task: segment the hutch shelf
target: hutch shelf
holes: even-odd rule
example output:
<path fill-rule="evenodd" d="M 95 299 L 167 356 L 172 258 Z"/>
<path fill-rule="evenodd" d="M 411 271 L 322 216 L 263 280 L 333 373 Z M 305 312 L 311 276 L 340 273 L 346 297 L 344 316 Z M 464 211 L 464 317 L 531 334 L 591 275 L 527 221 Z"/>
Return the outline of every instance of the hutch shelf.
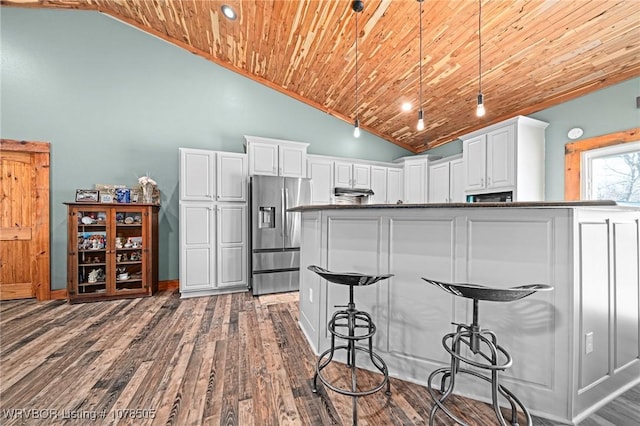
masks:
<path fill-rule="evenodd" d="M 159 206 L 151 204 L 66 203 L 68 207 L 68 234 L 67 291 L 69 303 L 85 302 L 135 297 L 150 296 L 157 291 L 158 249 L 158 218 Z"/>

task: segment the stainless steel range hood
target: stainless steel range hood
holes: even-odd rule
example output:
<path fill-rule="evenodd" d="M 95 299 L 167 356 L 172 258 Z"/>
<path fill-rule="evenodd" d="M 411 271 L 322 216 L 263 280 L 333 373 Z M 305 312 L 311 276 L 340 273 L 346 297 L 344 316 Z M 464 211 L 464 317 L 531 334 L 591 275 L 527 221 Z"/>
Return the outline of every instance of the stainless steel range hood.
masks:
<path fill-rule="evenodd" d="M 374 192 L 370 189 L 360 189 L 348 188 L 334 187 L 334 196 L 345 196 L 360 197 L 364 197 L 374 195 Z"/>

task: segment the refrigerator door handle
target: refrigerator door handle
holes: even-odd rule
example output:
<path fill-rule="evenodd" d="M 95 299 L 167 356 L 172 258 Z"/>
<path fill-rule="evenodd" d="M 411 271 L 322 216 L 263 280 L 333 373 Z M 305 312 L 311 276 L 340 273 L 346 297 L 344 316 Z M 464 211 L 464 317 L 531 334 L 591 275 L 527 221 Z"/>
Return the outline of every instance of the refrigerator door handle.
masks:
<path fill-rule="evenodd" d="M 288 223 L 287 222 L 287 218 L 288 214 L 286 210 L 288 208 L 289 204 L 289 195 L 288 188 L 284 188 L 284 196 L 283 219 L 283 226 L 284 234 L 287 238 L 289 235 L 289 231 L 287 228 Z"/>
<path fill-rule="evenodd" d="M 286 213 L 285 188 L 281 188 L 281 233 L 280 231 L 281 237 L 285 235 Z"/>

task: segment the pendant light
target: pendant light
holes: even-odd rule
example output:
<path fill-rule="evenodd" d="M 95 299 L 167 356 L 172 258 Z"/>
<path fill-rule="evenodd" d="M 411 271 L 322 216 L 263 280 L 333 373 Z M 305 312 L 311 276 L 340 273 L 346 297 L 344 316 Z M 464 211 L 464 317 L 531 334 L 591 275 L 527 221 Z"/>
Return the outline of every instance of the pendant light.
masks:
<path fill-rule="evenodd" d="M 485 115 L 484 98 L 482 91 L 482 44 L 481 31 L 482 9 L 482 0 L 479 0 L 478 28 L 478 41 L 479 61 L 478 65 L 479 73 L 479 79 L 478 77 L 479 85 L 479 92 L 477 98 L 477 105 L 476 114 L 479 118 Z"/>
<path fill-rule="evenodd" d="M 418 132 L 424 130 L 424 119 L 422 105 L 422 6 L 423 0 L 417 0 L 419 3 L 419 106 L 417 128 Z"/>
<path fill-rule="evenodd" d="M 356 0 L 352 2 L 352 8 L 355 13 L 355 79 L 355 117 L 353 137 L 359 138 L 360 134 L 360 130 L 358 114 L 358 106 L 359 108 L 358 99 L 358 13 L 362 11 L 364 7 L 363 1 L 358 1 Z"/>

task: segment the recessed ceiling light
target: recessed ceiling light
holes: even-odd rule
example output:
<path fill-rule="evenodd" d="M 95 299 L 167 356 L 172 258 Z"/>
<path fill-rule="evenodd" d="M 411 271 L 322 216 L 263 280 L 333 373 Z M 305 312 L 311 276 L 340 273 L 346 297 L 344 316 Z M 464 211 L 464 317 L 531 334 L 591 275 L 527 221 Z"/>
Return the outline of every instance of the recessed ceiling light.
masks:
<path fill-rule="evenodd" d="M 221 9 L 223 13 L 227 18 L 231 20 L 235 20 L 237 16 L 236 12 L 235 11 L 231 6 L 227 5 L 223 5 L 222 4 Z"/>
<path fill-rule="evenodd" d="M 407 102 L 404 102 L 402 105 L 402 110 L 406 112 L 406 111 L 410 111 L 412 107 L 411 103 Z"/>

